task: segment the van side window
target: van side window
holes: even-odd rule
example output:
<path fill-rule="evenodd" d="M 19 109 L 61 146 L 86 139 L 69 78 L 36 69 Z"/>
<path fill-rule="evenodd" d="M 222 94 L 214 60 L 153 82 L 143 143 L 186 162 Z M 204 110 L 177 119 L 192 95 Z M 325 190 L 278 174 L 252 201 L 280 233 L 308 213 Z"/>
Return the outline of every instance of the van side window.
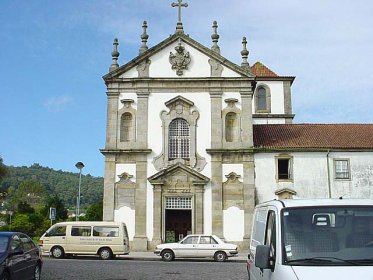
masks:
<path fill-rule="evenodd" d="M 90 236 L 91 234 L 91 227 L 87 226 L 72 226 L 71 231 L 71 236 Z"/>
<path fill-rule="evenodd" d="M 276 219 L 275 212 L 273 211 L 269 211 L 268 214 L 267 219 L 267 223 L 265 237 L 265 245 L 270 245 L 270 262 L 272 267 L 274 267 L 275 263 L 276 253 Z"/>
<path fill-rule="evenodd" d="M 266 223 L 266 213 L 267 213 L 265 209 L 258 209 L 255 214 L 253 230 L 251 242 L 251 247 L 254 248 L 258 245 L 260 244 L 264 244 L 265 229 Z"/>
<path fill-rule="evenodd" d="M 94 226 L 93 229 L 93 236 L 102 237 L 118 237 L 119 235 L 119 227 L 108 227 L 98 226 Z"/>
<path fill-rule="evenodd" d="M 66 236 L 66 226 L 56 226 L 52 228 L 48 233 L 49 236 Z"/>

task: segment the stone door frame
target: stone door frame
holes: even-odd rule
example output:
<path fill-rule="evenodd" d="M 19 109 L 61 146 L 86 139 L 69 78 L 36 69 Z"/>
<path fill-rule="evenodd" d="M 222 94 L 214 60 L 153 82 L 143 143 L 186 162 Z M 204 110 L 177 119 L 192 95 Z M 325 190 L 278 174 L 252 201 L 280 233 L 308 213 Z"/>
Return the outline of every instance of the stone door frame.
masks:
<path fill-rule="evenodd" d="M 210 181 L 207 177 L 192 169 L 180 163 L 178 163 L 170 167 L 159 172 L 148 178 L 149 182 L 153 185 L 153 239 L 152 243 L 157 244 L 163 243 L 165 236 L 165 220 L 166 198 L 169 197 L 191 197 L 192 201 L 192 233 L 203 233 L 204 229 L 204 221 L 203 217 L 204 211 L 204 198 L 205 185 Z"/>

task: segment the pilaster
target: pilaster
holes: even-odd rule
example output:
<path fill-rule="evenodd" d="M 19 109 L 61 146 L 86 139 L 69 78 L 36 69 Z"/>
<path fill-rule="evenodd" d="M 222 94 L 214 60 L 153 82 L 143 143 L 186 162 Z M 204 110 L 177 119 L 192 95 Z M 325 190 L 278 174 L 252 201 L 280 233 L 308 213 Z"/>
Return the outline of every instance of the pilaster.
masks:
<path fill-rule="evenodd" d="M 252 109 L 252 101 L 253 93 L 251 89 L 249 90 L 242 90 L 240 91 L 242 107 L 242 116 L 241 120 L 242 132 L 242 140 L 243 148 L 249 148 L 253 146 L 253 130 Z"/>
<path fill-rule="evenodd" d="M 243 168 L 244 172 L 243 181 L 244 198 L 243 202 L 244 214 L 244 240 L 248 240 L 250 238 L 252 225 L 253 213 L 255 205 L 255 189 L 254 166 L 254 161 L 253 154 L 247 154 L 243 156 Z"/>
<path fill-rule="evenodd" d="M 142 91 L 137 91 L 138 105 L 137 110 L 138 114 L 137 115 L 137 138 L 138 148 L 141 149 L 146 149 L 148 145 L 148 106 L 149 92 L 145 90 L 140 90 Z"/>
<path fill-rule="evenodd" d="M 146 213 L 147 205 L 147 165 L 146 154 L 141 157 L 139 156 L 136 163 L 136 180 L 137 184 L 135 192 L 135 197 L 136 201 L 135 208 L 135 234 L 133 242 L 133 247 L 134 251 L 147 251 L 147 244 L 146 225 L 147 217 Z"/>
<path fill-rule="evenodd" d="M 219 153 L 215 153 L 211 155 L 211 176 L 212 198 L 212 233 L 220 237 L 223 237 L 223 207 L 222 194 L 223 196 L 222 189 L 222 155 Z"/>
<path fill-rule="evenodd" d="M 160 184 L 158 185 L 154 185 L 153 188 L 153 217 L 153 241 L 158 241 L 156 242 L 161 243 L 162 235 L 162 186 L 164 186 Z"/>
<path fill-rule="evenodd" d="M 106 156 L 105 157 L 105 167 L 104 182 L 103 205 L 103 220 L 106 221 L 113 221 L 114 219 L 114 211 L 115 199 L 114 195 L 115 177 L 115 156 L 113 155 L 108 155 Z"/>
<path fill-rule="evenodd" d="M 222 96 L 223 92 L 218 90 L 214 91 L 210 91 L 211 109 L 211 148 L 213 149 L 217 149 L 222 148 L 222 112 L 221 114 L 222 108 Z"/>
<path fill-rule="evenodd" d="M 196 188 L 195 195 L 195 233 L 198 234 L 203 234 L 204 232 L 204 228 L 203 209 L 203 197 L 204 189 L 202 185 L 200 188 Z"/>
<path fill-rule="evenodd" d="M 118 105 L 119 93 L 118 89 L 108 89 L 107 94 L 107 115 L 106 136 L 106 143 L 105 145 L 106 149 L 114 149 L 116 148 L 117 138 L 117 129 L 118 109 Z"/>
<path fill-rule="evenodd" d="M 292 115 L 292 110 L 291 91 L 291 82 L 289 81 L 283 81 L 284 97 L 284 107 L 285 105 L 284 111 L 286 115 Z M 286 118 L 286 123 L 292 123 L 292 119 L 290 118 Z"/>

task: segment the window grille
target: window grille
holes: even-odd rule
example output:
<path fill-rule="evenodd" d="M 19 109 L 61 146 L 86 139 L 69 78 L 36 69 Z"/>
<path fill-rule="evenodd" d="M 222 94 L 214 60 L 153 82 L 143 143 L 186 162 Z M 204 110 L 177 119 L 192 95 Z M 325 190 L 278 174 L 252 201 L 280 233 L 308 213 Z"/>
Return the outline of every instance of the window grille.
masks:
<path fill-rule="evenodd" d="M 179 158 L 188 159 L 190 156 L 190 131 L 188 122 L 183 119 L 179 118 L 172 121 L 169 126 L 169 159 L 174 159 Z"/>
<path fill-rule="evenodd" d="M 167 197 L 166 200 L 166 209 L 192 209 L 192 204 L 191 197 Z"/>
<path fill-rule="evenodd" d="M 338 179 L 349 179 L 350 177 L 349 167 L 349 163 L 348 160 L 335 160 L 335 178 Z"/>

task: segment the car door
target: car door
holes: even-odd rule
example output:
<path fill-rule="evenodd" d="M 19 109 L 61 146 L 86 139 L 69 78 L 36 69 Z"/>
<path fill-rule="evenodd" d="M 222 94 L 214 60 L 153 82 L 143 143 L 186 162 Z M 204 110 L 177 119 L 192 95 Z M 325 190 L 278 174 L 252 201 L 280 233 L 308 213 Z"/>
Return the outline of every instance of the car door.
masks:
<path fill-rule="evenodd" d="M 202 235 L 200 238 L 200 240 L 198 246 L 198 256 L 201 257 L 213 257 L 215 253 L 218 249 L 219 244 L 218 243 L 212 236 Z"/>
<path fill-rule="evenodd" d="M 261 269 L 255 266 L 255 259 L 252 267 L 250 269 L 251 274 L 249 275 L 252 276 L 251 280 L 266 280 L 275 279 L 276 268 L 275 265 L 276 261 L 277 237 L 277 217 L 275 209 L 271 207 L 268 207 L 268 211 L 266 216 L 266 220 L 264 236 L 264 245 L 270 245 L 270 263 L 273 267 L 273 269 Z"/>
<path fill-rule="evenodd" d="M 175 256 L 180 257 L 198 257 L 198 248 L 199 236 L 188 236 L 182 240 L 178 245 L 177 251 L 176 249 L 175 251 Z"/>
<path fill-rule="evenodd" d="M 9 252 L 9 264 L 10 270 L 12 277 L 12 279 L 27 279 L 26 272 L 26 262 L 24 254 L 23 246 L 20 238 L 18 235 L 14 235 L 11 240 Z"/>
<path fill-rule="evenodd" d="M 35 245 L 33 241 L 27 236 L 24 234 L 19 234 L 20 238 L 22 242 L 24 253 L 24 257 L 25 271 L 26 279 L 30 279 L 33 277 L 36 265 L 39 258 L 39 250 Z"/>
<path fill-rule="evenodd" d="M 249 280 L 262 280 L 262 272 L 259 268 L 255 266 L 255 262 L 256 246 L 259 245 L 264 245 L 266 229 L 267 225 L 268 207 L 260 207 L 255 210 L 253 222 L 253 228 L 251 236 L 250 249 L 248 263 L 247 265 L 249 273 Z"/>

